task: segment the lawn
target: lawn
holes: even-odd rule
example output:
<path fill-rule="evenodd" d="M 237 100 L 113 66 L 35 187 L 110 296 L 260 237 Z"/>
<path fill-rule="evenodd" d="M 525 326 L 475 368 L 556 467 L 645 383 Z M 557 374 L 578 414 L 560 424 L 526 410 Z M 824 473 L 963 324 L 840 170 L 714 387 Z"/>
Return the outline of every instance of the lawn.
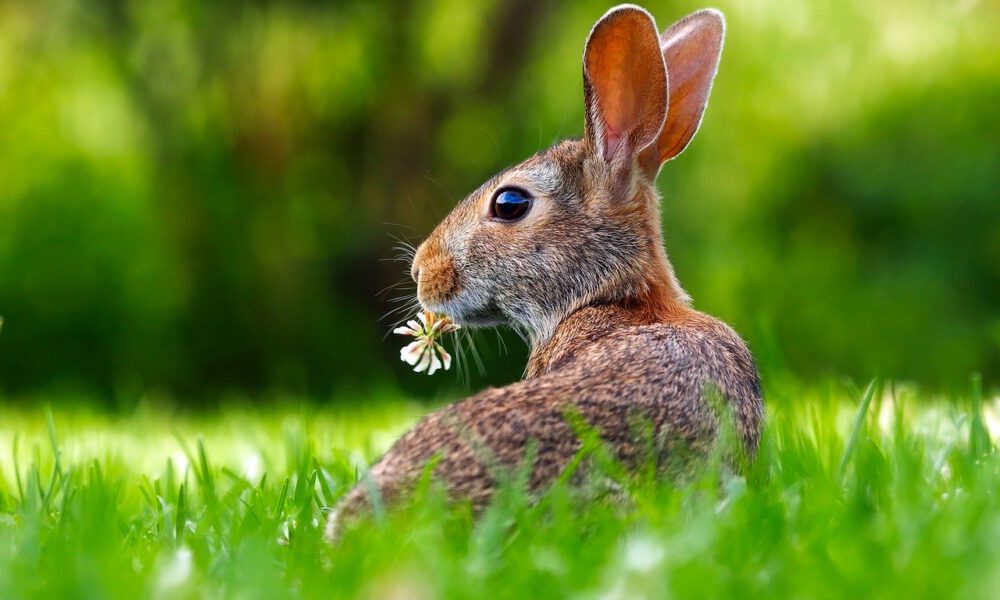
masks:
<path fill-rule="evenodd" d="M 603 477 L 627 493 L 594 498 L 560 483 L 531 503 L 514 476 L 481 519 L 473 520 L 466 505 L 448 506 L 432 485 L 423 486 L 409 505 L 347 531 L 335 548 L 322 542 L 324 509 L 348 488 L 361 469 L 429 408 L 386 393 L 350 408 L 278 399 L 257 410 L 240 403 L 198 413 L 171 411 L 166 403 L 148 399 L 126 413 L 110 414 L 64 398 L 41 408 L 0 407 L 0 597 L 161 598 L 291 598 L 314 597 L 422 598 L 847 597 L 995 597 L 1000 585 L 1000 464 L 1000 398 L 985 398 L 975 377 L 966 388 L 949 395 L 930 394 L 905 384 L 856 386 L 840 380 L 806 385 L 788 379 L 768 382 L 769 422 L 757 460 L 738 476 L 714 459 L 702 475 L 683 483 L 664 481 L 649 471 L 624 475 L 594 444 L 587 447 Z"/>

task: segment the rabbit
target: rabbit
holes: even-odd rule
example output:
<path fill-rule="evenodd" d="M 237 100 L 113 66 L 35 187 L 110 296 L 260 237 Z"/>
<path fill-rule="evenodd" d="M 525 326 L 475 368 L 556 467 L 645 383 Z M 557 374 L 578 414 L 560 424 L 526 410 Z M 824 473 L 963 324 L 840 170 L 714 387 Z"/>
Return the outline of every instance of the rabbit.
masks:
<path fill-rule="evenodd" d="M 496 175 L 458 204 L 417 249 L 411 267 L 420 305 L 468 327 L 510 324 L 527 332 L 531 350 L 523 380 L 503 387 L 488 389 L 430 414 L 396 442 L 331 512 L 326 534 L 335 539 L 343 522 L 357 520 L 377 503 L 395 504 L 405 497 L 432 458 L 437 461 L 432 474 L 452 498 L 468 500 L 476 511 L 486 506 L 497 483 L 497 467 L 528 468 L 531 490 L 541 490 L 563 472 L 582 445 L 566 414 L 571 410 L 597 432 L 623 465 L 636 461 L 645 446 L 635 435 L 635 415 L 648 420 L 666 448 L 683 446 L 705 456 L 719 429 L 710 394 L 723 399 L 747 457 L 755 453 L 765 413 L 757 368 L 745 342 L 727 324 L 693 309 L 669 262 L 662 241 L 659 198 L 654 182 L 662 164 L 683 152 L 700 125 L 720 59 L 726 25 L 721 13 L 710 8 L 688 15 L 658 35 L 653 16 L 638 6 L 621 4 L 600 17 L 586 40 L 583 58 L 585 125 L 584 139 L 563 141 Z"/>

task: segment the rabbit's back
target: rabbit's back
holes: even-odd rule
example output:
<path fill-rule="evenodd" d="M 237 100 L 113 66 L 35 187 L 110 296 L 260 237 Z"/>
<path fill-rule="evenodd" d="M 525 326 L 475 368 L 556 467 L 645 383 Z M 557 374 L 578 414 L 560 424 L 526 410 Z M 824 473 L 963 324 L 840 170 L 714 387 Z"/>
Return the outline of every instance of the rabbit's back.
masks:
<path fill-rule="evenodd" d="M 537 489 L 552 481 L 569 464 L 582 445 L 569 416 L 575 413 L 600 435 L 619 460 L 627 464 L 642 459 L 650 442 L 639 433 L 652 424 L 653 440 L 661 453 L 669 453 L 673 447 L 704 454 L 716 434 L 718 410 L 711 407 L 710 396 L 716 389 L 731 409 L 737 431 L 750 454 L 756 449 L 763 412 L 757 372 L 747 346 L 726 324 L 696 312 L 693 317 L 676 322 L 618 327 L 574 350 L 571 341 L 563 342 L 546 372 L 502 388 L 489 389 L 429 415 L 397 442 L 370 471 L 371 482 L 387 502 L 393 500 L 416 481 L 428 461 L 437 456 L 434 474 L 455 497 L 470 499 L 474 506 L 481 506 L 489 499 L 500 472 L 522 467 L 532 447 L 531 485 Z M 365 503 L 371 490 L 362 485 L 343 504 L 348 508 Z M 600 316 L 600 309 L 584 309 L 577 318 Z M 600 321 L 621 323 L 619 315 L 604 316 Z M 576 330 L 592 335 L 594 328 Z"/>
<path fill-rule="evenodd" d="M 727 405 L 745 447 L 751 453 L 756 450 L 763 413 L 763 405 L 757 368 L 745 343 L 728 325 L 712 317 L 688 309 L 666 322 L 615 327 L 627 317 L 618 314 L 604 315 L 609 310 L 585 309 L 575 316 L 586 320 L 593 311 L 589 330 L 602 336 L 583 349 L 554 351 L 546 371 L 559 374 L 564 365 L 571 366 L 572 377 L 588 389 L 586 397 L 597 403 L 622 405 L 625 410 L 642 413 L 658 428 L 668 428 L 661 435 L 682 439 L 699 446 L 714 433 L 717 407 L 713 408 L 711 394 L 717 394 Z M 607 331 L 596 325 L 595 321 L 608 321 Z M 563 343 L 563 348 L 570 348 L 572 343 Z"/>

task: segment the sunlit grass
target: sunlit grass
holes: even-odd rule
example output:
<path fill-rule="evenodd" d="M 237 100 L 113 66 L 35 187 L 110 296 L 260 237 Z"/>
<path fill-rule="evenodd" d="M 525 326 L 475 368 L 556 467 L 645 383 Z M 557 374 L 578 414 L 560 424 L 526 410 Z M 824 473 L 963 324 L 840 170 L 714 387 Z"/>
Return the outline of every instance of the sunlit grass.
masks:
<path fill-rule="evenodd" d="M 646 473 L 626 476 L 608 466 L 601 474 L 627 493 L 596 498 L 560 484 L 533 502 L 512 478 L 480 520 L 474 520 L 466 506 L 447 506 L 433 486 L 424 486 L 410 505 L 347 531 L 335 548 L 322 542 L 323 511 L 355 481 L 356 468 L 375 457 L 426 408 L 385 398 L 352 411 L 295 403 L 257 410 L 241 407 L 190 414 L 142 404 L 131 416 L 116 416 L 57 404 L 52 410 L 0 408 L 0 597 L 406 597 L 577 597 L 582 598 L 799 596 L 990 597 L 1000 584 L 1000 461 L 995 451 L 1000 400 L 985 398 L 976 380 L 966 393 L 952 398 L 929 397 L 908 386 L 774 383 L 768 391 L 769 422 L 757 462 L 739 477 L 712 463 L 699 478 L 678 486 Z"/>

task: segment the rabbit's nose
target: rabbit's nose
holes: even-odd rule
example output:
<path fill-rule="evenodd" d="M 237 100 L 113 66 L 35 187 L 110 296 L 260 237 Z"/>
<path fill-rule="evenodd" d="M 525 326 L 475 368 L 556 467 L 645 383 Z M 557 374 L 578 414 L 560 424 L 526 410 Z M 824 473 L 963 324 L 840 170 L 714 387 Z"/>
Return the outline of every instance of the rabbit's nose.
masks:
<path fill-rule="evenodd" d="M 410 271 L 411 277 L 415 283 L 419 283 L 419 278 L 421 270 L 421 265 L 425 263 L 427 252 L 427 244 L 426 242 L 417 247 L 417 248 L 412 259 Z"/>

